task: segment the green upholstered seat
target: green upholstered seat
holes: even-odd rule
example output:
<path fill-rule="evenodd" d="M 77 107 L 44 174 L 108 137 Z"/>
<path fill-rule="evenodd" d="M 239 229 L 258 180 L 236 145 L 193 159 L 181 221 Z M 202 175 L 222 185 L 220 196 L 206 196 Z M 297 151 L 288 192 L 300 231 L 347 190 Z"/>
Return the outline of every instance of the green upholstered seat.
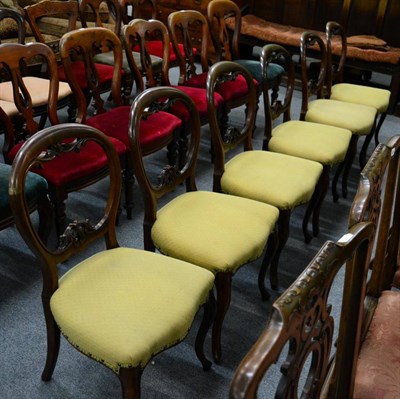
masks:
<path fill-rule="evenodd" d="M 100 252 L 78 264 L 60 279 L 58 288 L 51 298 L 51 309 L 55 319 L 61 330 L 71 344 L 88 356 L 103 363 L 117 373 L 121 367 L 144 367 L 153 356 L 184 339 L 199 308 L 207 301 L 209 292 L 214 282 L 214 275 L 207 270 L 185 262 L 150 252 L 129 248 L 117 248 Z"/>
<path fill-rule="evenodd" d="M 234 61 L 243 66 L 251 74 L 253 78 L 260 82 L 262 81 L 262 73 L 260 61 L 243 59 L 239 59 Z M 272 63 L 268 65 L 267 72 L 267 81 L 272 81 L 279 77 L 284 72 L 284 68 L 280 65 Z"/>
<path fill-rule="evenodd" d="M 350 103 L 328 99 L 318 99 L 320 100 L 311 101 L 308 105 L 308 110 L 305 117 L 306 121 L 324 124 L 344 128 L 349 130 L 356 135 L 367 135 L 371 132 L 374 125 L 377 110 L 370 106 Z"/>
<path fill-rule="evenodd" d="M 338 127 L 303 121 L 288 121 L 279 125 L 272 130 L 272 137 L 268 144 L 268 149 L 271 151 L 303 158 L 319 162 L 324 165 L 333 165 L 342 162 L 344 159 L 349 145 L 352 134 L 350 130 L 339 128 Z"/>
<path fill-rule="evenodd" d="M 225 164 L 225 171 L 221 179 L 221 187 L 224 192 L 235 195 L 248 198 L 270 204 L 275 206 L 281 210 L 292 210 L 297 206 L 307 202 L 311 199 L 317 182 L 322 172 L 322 165 L 319 163 L 295 157 L 267 151 L 253 151 L 242 152 Z"/>
<path fill-rule="evenodd" d="M 158 212 L 157 217 L 152 229 L 152 239 L 161 252 L 172 257 L 176 257 L 203 267 L 215 273 L 220 272 L 234 272 L 241 266 L 257 258 L 262 254 L 268 238 L 273 230 L 280 212 L 273 206 L 243 198 L 212 192 L 198 191 L 183 194 L 171 201 Z"/>
<path fill-rule="evenodd" d="M 96 62 L 107 65 L 114 65 L 114 57 L 113 52 L 107 52 L 98 54 L 93 58 Z M 150 55 L 152 64 L 154 70 L 161 70 L 162 64 L 162 58 L 156 56 Z M 122 67 L 125 72 L 132 73 L 125 53 L 123 53 Z M 142 70 L 140 59 L 140 54 L 137 52 L 132 52 L 135 63 L 140 70 Z"/>
<path fill-rule="evenodd" d="M 0 163 L 0 219 L 8 218 L 11 214 L 11 211 L 9 199 L 8 188 L 11 170 L 11 166 L 7 164 Z M 25 189 L 26 197 L 28 204 L 34 205 L 34 203 L 38 197 L 44 195 L 47 191 L 47 182 L 43 177 L 31 172 L 27 174 Z"/>
<path fill-rule="evenodd" d="M 346 83 L 334 84 L 331 90 L 331 94 L 330 99 L 357 104 L 367 105 L 375 108 L 379 114 L 387 111 L 391 94 L 389 90 Z"/>

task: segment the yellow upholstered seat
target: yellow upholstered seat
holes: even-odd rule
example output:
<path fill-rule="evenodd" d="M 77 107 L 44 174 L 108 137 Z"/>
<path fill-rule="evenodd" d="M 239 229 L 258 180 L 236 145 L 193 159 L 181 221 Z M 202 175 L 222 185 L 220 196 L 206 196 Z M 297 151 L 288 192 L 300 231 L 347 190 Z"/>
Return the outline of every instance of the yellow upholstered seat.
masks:
<path fill-rule="evenodd" d="M 291 210 L 300 205 L 310 201 L 315 189 L 316 184 L 322 172 L 322 164 L 304 159 L 277 153 L 266 151 L 247 151 L 237 155 L 231 160 L 225 164 L 225 171 L 221 179 L 221 186 L 223 191 L 227 193 L 264 202 L 275 206 L 281 210 Z"/>
<path fill-rule="evenodd" d="M 332 165 L 340 163 L 344 160 L 349 144 L 351 137 L 351 131 L 349 130 L 327 125 L 323 125 L 316 123 L 301 121 L 288 121 L 279 125 L 272 130 L 272 137 L 269 142 L 268 147 L 270 151 L 281 153 L 316 161 L 324 165 Z"/>
<path fill-rule="evenodd" d="M 347 102 L 350 103 L 367 105 L 376 109 L 378 113 L 386 112 L 388 107 L 391 94 L 389 90 L 372 87 L 358 85 L 345 83 L 339 83 L 332 86 L 330 99 Z"/>
<path fill-rule="evenodd" d="M 308 110 L 305 117 L 306 121 L 324 124 L 344 128 L 350 130 L 355 135 L 367 135 L 371 133 L 374 125 L 376 114 L 376 109 L 370 106 L 358 104 L 353 104 L 345 102 L 328 99 L 320 99 L 309 102 L 308 106 Z"/>
<path fill-rule="evenodd" d="M 23 81 L 32 99 L 32 106 L 37 107 L 42 106 L 48 103 L 48 97 L 50 81 L 48 79 L 40 78 L 32 76 L 23 77 Z M 9 81 L 0 83 L 0 98 L 1 100 L 13 102 L 14 100 L 13 91 L 13 87 L 12 82 Z M 71 88 L 68 83 L 64 82 L 59 82 L 58 97 L 58 101 L 65 98 L 72 94 Z"/>
<path fill-rule="evenodd" d="M 62 332 L 71 344 L 90 357 L 105 364 L 117 373 L 120 367 L 144 367 L 153 356 L 184 339 L 198 310 L 208 300 L 208 294 L 214 283 L 214 276 L 209 271 L 178 260 L 149 252 L 128 248 L 118 248 L 98 253 L 77 265 L 63 276 L 59 281 L 59 288 L 52 296 L 50 304 L 53 315 Z"/>
<path fill-rule="evenodd" d="M 183 194 L 171 201 L 158 212 L 157 217 L 152 229 L 152 239 L 162 253 L 196 264 L 210 270 L 215 273 L 222 272 L 234 272 L 241 266 L 261 256 L 268 238 L 273 231 L 279 215 L 278 209 L 272 206 L 255 201 L 213 192 L 198 191 Z"/>

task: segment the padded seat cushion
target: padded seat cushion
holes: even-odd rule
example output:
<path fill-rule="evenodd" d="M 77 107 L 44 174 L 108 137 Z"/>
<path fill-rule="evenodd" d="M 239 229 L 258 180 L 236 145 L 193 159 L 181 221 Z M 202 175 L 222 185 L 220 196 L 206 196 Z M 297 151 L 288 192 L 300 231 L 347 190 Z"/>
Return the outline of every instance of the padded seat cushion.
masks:
<path fill-rule="evenodd" d="M 339 128 L 332 126 L 302 121 L 289 121 L 279 125 L 272 130 L 272 137 L 268 145 L 268 149 L 274 152 L 281 153 L 311 160 L 318 162 L 324 165 L 331 165 L 339 163 L 344 160 L 352 134 L 350 130 Z"/>
<path fill-rule="evenodd" d="M 400 291 L 384 291 L 380 298 L 364 342 L 362 344 L 357 364 L 354 395 L 353 399 L 396 399 L 400 397 Z"/>
<path fill-rule="evenodd" d="M 199 113 L 200 118 L 208 118 L 208 114 L 206 92 L 206 88 L 199 88 L 187 86 L 172 86 L 187 94 L 194 102 Z M 184 121 L 187 122 L 189 118 L 189 113 L 186 107 L 182 103 L 178 102 L 172 106 L 171 111 L 173 114 L 177 116 Z M 214 104 L 216 108 L 220 107 L 224 101 L 222 97 L 219 93 L 214 93 Z"/>
<path fill-rule="evenodd" d="M 308 110 L 305 119 L 310 122 L 314 122 L 334 126 L 344 128 L 349 130 L 356 135 L 368 135 L 371 131 L 374 125 L 376 114 L 377 112 L 375 108 L 366 105 L 354 104 L 333 100 L 321 99 L 309 102 Z"/>
<path fill-rule="evenodd" d="M 5 113 L 7 115 L 10 117 L 15 116 L 19 112 L 14 102 L 9 101 L 5 101 L 0 99 L 0 106 Z M 1 92 L 0 95 L 1 97 Z"/>
<path fill-rule="evenodd" d="M 49 88 L 50 82 L 48 79 L 41 78 L 30 76 L 26 76 L 28 77 L 23 77 L 23 81 L 31 97 L 33 106 L 35 107 L 42 106 L 48 103 Z M 6 101 L 14 103 L 13 89 L 12 82 L 8 81 L 0 83 L 0 99 Z M 72 94 L 69 84 L 65 82 L 59 82 L 58 98 L 59 100 L 63 99 Z"/>
<path fill-rule="evenodd" d="M 233 61 L 241 65 L 251 74 L 253 78 L 259 82 L 263 81 L 262 80 L 262 73 L 260 61 L 242 59 L 238 59 Z M 268 65 L 267 72 L 267 81 L 271 81 L 275 79 L 284 73 L 284 68 L 280 65 L 272 63 Z"/>
<path fill-rule="evenodd" d="M 0 219 L 2 220 L 8 218 L 12 215 L 9 198 L 8 188 L 11 171 L 11 165 L 0 163 Z M 47 190 L 47 183 L 45 179 L 37 174 L 29 172 L 26 179 L 25 188 L 25 195 L 28 204 L 35 203 L 36 199 L 46 194 Z"/>
<path fill-rule="evenodd" d="M 290 210 L 301 204 L 308 202 L 311 198 L 323 168 L 320 163 L 287 155 L 265 151 L 247 151 L 239 154 L 225 164 L 225 171 L 222 176 L 221 183 L 222 190 L 229 194 L 252 199 L 276 206 L 279 210 Z"/>
<path fill-rule="evenodd" d="M 184 339 L 198 310 L 206 301 L 213 285 L 214 277 L 209 271 L 181 261 L 147 251 L 128 248 L 117 248 L 98 253 L 80 263 L 61 277 L 58 290 L 51 297 L 51 309 L 57 323 L 69 342 L 89 357 L 101 362 L 117 373 L 120 367 L 144 367 L 151 357 Z"/>
<path fill-rule="evenodd" d="M 163 57 L 163 42 L 159 40 L 155 40 L 153 41 L 148 41 L 146 44 L 147 49 L 149 53 L 150 54 L 158 57 L 161 58 Z M 172 43 L 170 43 L 170 55 L 169 62 L 175 62 L 177 59 L 176 55 L 174 51 Z M 182 44 L 178 44 L 179 49 L 182 55 L 185 56 L 184 46 Z M 132 48 L 132 51 L 136 52 L 140 52 L 140 47 L 141 46 L 137 45 Z M 193 49 L 194 54 L 198 53 L 197 52 L 197 49 Z"/>
<path fill-rule="evenodd" d="M 97 54 L 94 58 L 95 61 L 101 64 L 110 65 L 114 65 L 114 56 L 113 52 L 104 52 L 106 53 Z M 158 70 L 162 68 L 162 58 L 155 56 L 151 55 L 151 61 L 153 69 Z M 122 67 L 125 72 L 131 74 L 131 71 L 128 60 L 126 56 L 125 51 L 123 54 Z M 140 71 L 142 70 L 140 59 L 140 53 L 133 51 L 132 53 L 135 63 Z"/>
<path fill-rule="evenodd" d="M 71 63 L 71 68 L 74 75 L 80 88 L 84 90 L 88 88 L 85 70 L 85 66 L 83 61 L 75 61 Z M 99 77 L 99 84 L 103 85 L 109 82 L 111 82 L 114 70 L 113 66 L 103 64 L 99 63 L 94 64 Z M 65 71 L 61 64 L 58 69 L 60 81 L 68 81 Z"/>
<path fill-rule="evenodd" d="M 217 92 L 223 97 L 224 101 L 228 102 L 235 99 L 243 97 L 248 94 L 248 88 L 247 83 L 242 75 L 239 75 L 236 79 L 231 81 L 227 81 L 223 83 L 216 88 L 216 92 Z M 185 83 L 186 86 L 205 88 L 206 86 L 208 72 L 205 72 L 188 79 Z M 254 81 L 255 85 L 258 86 L 258 82 L 255 78 Z"/>
<path fill-rule="evenodd" d="M 278 209 L 269 205 L 247 199 L 214 192 L 196 191 L 180 195 L 171 201 L 158 212 L 156 221 L 152 229 L 152 240 L 161 252 L 169 256 L 187 261 L 206 268 L 215 273 L 220 272 L 234 272 L 241 266 L 259 257 L 262 253 L 268 238 L 273 230 L 279 214 Z"/>
<path fill-rule="evenodd" d="M 41 168 L 34 168 L 33 171 L 41 175 L 51 184 L 55 186 L 64 185 L 70 182 L 92 174 L 101 169 L 107 167 L 107 158 L 104 152 L 99 145 L 91 141 L 82 146 L 79 152 L 72 151 L 61 155 L 48 162 L 45 162 Z M 110 137 L 110 139 L 119 155 L 124 154 L 128 151 L 126 145 L 120 141 Z M 10 163 L 11 163 L 22 144 L 22 143 L 13 147 L 7 157 Z"/>
<path fill-rule="evenodd" d="M 106 112 L 92 117 L 86 120 L 84 124 L 97 128 L 108 136 L 116 138 L 127 146 L 129 146 L 128 128 L 129 124 L 130 106 L 121 106 L 112 109 Z M 151 146 L 159 140 L 163 140 L 167 137 L 171 136 L 175 130 L 181 126 L 182 122 L 179 118 L 166 112 L 159 112 L 156 114 L 150 115 L 146 120 L 142 120 L 140 126 L 140 139 L 143 152 L 146 152 L 147 146 Z"/>
<path fill-rule="evenodd" d="M 391 92 L 388 90 L 365 86 L 345 83 L 339 83 L 341 84 L 336 84 L 332 87 L 330 99 L 335 100 L 358 104 L 364 104 L 375 108 L 378 113 L 383 113 L 387 110 L 389 103 Z"/>

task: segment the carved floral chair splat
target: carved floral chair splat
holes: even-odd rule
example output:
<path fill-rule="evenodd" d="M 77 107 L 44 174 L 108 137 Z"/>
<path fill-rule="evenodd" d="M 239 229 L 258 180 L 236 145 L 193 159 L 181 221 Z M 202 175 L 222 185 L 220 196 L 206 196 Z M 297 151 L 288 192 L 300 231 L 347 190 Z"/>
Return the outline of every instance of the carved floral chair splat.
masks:
<path fill-rule="evenodd" d="M 114 145 L 106 136 L 96 129 L 80 124 L 64 124 L 45 129 L 28 140 L 16 157 L 10 181 L 10 198 L 18 229 L 24 239 L 36 256 L 42 269 L 43 283 L 42 301 L 47 331 L 47 359 L 42 375 L 42 381 L 49 381 L 52 377 L 59 353 L 61 333 L 72 346 L 85 355 L 106 366 L 120 379 L 123 399 L 140 399 L 140 381 L 143 370 L 154 356 L 182 341 L 186 336 L 199 309 L 204 307 L 204 314 L 195 343 L 196 354 L 205 369 L 210 369 L 211 363 L 204 355 L 203 345 L 214 314 L 212 291 L 214 276 L 208 271 L 188 263 L 139 249 L 119 247 L 116 237 L 116 220 L 119 208 L 121 185 L 120 163 Z M 85 215 L 78 215 L 84 219 L 75 220 L 67 226 L 56 249 L 48 247 L 42 242 L 33 228 L 24 195 L 25 173 L 38 163 L 43 165 L 76 149 L 83 151 L 85 147 L 98 148 L 97 154 L 105 157 L 109 170 L 109 180 L 97 204 L 101 210 L 100 217 L 96 220 L 85 219 Z M 60 278 L 57 266 L 85 249 L 99 239 L 105 239 L 106 248 L 75 264 Z"/>

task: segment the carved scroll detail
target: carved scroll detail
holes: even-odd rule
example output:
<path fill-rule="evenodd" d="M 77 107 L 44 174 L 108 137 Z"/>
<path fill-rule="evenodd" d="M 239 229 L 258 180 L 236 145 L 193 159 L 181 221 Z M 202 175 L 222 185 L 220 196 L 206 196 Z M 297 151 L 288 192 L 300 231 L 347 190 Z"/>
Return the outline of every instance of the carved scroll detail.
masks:
<path fill-rule="evenodd" d="M 79 247 L 86 239 L 91 232 L 95 231 L 95 227 L 90 223 L 88 219 L 83 221 L 75 221 L 70 223 L 67 227 L 64 233 L 60 236 L 59 241 L 59 249 L 64 250 L 70 246 Z"/>

